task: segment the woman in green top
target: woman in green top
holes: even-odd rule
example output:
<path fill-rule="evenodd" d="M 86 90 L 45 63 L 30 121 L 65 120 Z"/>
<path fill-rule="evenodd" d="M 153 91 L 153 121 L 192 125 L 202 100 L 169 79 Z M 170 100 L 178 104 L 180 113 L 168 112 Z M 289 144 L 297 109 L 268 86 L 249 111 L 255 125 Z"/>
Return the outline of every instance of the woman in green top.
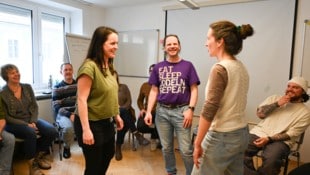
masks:
<path fill-rule="evenodd" d="M 75 133 L 76 133 L 79 145 L 82 147 L 86 165 L 84 175 L 101 175 L 105 174 L 115 151 L 115 130 L 113 120 L 113 118 L 116 123 L 118 131 L 123 128 L 123 122 L 119 115 L 118 94 L 118 86 L 114 72 L 113 62 L 118 46 L 118 34 L 114 29 L 107 27 L 98 27 L 95 31 L 92 38 L 88 52 L 87 57 L 79 69 L 77 77 L 77 106 L 76 115 L 74 122 Z"/>

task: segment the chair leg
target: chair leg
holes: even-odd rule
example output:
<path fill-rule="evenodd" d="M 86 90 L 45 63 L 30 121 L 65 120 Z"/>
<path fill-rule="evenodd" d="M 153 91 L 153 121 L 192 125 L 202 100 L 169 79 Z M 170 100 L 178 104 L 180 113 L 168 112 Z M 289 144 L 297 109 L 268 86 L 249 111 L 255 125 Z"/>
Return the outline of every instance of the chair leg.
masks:
<path fill-rule="evenodd" d="M 63 128 L 60 126 L 58 122 L 55 122 L 54 125 L 57 130 L 58 134 L 58 138 L 56 139 L 58 139 L 59 155 L 60 161 L 62 161 L 62 156 L 63 158 L 62 153 L 62 140 L 61 142 L 63 133 Z"/>
<path fill-rule="evenodd" d="M 289 162 L 289 158 L 287 157 L 285 160 L 284 168 L 283 175 L 287 175 L 288 166 Z"/>
<path fill-rule="evenodd" d="M 299 152 L 296 153 L 297 161 L 297 165 L 299 168 L 300 164 L 300 156 Z"/>
<path fill-rule="evenodd" d="M 58 135 L 59 144 L 58 142 L 59 146 L 59 156 L 61 162 L 62 160 L 62 156 L 63 158 L 62 153 L 62 142 L 60 141 L 62 137 L 62 129 L 60 128 L 58 132 L 59 132 Z"/>
<path fill-rule="evenodd" d="M 131 131 L 132 139 L 132 150 L 134 151 L 138 150 L 137 149 L 135 141 L 135 137 L 133 133 Z"/>

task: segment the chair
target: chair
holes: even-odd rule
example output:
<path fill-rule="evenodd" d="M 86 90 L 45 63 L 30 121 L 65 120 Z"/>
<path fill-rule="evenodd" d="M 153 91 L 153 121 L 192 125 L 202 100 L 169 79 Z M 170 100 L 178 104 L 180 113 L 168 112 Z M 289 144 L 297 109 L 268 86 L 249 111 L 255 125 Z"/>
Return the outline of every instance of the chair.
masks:
<path fill-rule="evenodd" d="M 300 165 L 300 151 L 299 153 L 300 148 L 303 143 L 304 138 L 305 134 L 305 132 L 303 132 L 300 136 L 298 140 L 294 143 L 296 143 L 294 147 L 291 150 L 289 155 L 285 157 L 284 162 L 284 170 L 283 175 L 286 175 L 287 174 L 288 166 L 290 159 L 290 157 L 295 157 L 297 160 L 297 167 L 301 166 Z"/>
<path fill-rule="evenodd" d="M 135 142 L 135 137 L 133 133 L 129 130 L 128 133 L 128 140 L 130 144 L 131 142 L 131 138 L 132 140 L 132 150 L 135 151 L 137 150 L 137 144 Z M 134 120 L 134 122 L 136 122 L 136 118 L 135 109 L 131 106 L 129 110 L 130 110 L 131 116 Z"/>
<path fill-rule="evenodd" d="M 300 136 L 298 140 L 295 141 L 295 145 L 291 148 L 290 152 L 287 156 L 283 157 L 283 161 L 282 166 L 284 167 L 283 171 L 283 175 L 287 175 L 289 160 L 290 162 L 290 158 L 295 157 L 297 160 L 297 167 L 301 166 L 300 165 L 300 151 L 299 153 L 300 148 L 303 143 L 304 138 L 305 134 L 305 132 L 303 132 Z M 256 167 L 258 167 L 258 158 L 261 158 L 261 155 L 262 151 L 259 151 L 256 156 L 257 157 L 256 162 Z M 255 126 L 256 124 L 257 123 L 248 122 L 249 126 Z"/>
<path fill-rule="evenodd" d="M 57 130 L 58 134 L 57 141 L 54 142 L 58 142 L 59 154 L 60 161 L 62 161 L 62 156 L 63 158 L 62 153 L 62 141 L 63 133 L 63 129 L 59 124 L 58 122 L 54 122 L 53 124 L 54 126 Z"/>
<path fill-rule="evenodd" d="M 51 105 L 52 109 L 53 116 L 54 120 L 53 126 L 56 128 L 58 135 L 57 140 L 54 141 L 54 143 L 58 143 L 59 153 L 59 158 L 61 162 L 63 157 L 62 154 L 63 149 L 62 146 L 62 142 L 63 132 L 63 128 L 59 125 L 59 121 L 58 123 L 56 119 L 57 118 L 57 114 L 53 107 L 53 105 Z"/>
<path fill-rule="evenodd" d="M 18 156 L 16 155 L 20 148 L 21 144 L 23 144 L 24 140 L 24 139 L 16 137 L 15 138 L 15 145 L 13 159 L 11 169 L 11 174 L 14 175 L 15 175 L 14 170 L 14 166 L 13 168 L 14 162 L 13 164 L 14 158 L 14 157 Z M 37 134 L 36 136 L 38 140 L 41 136 Z"/>

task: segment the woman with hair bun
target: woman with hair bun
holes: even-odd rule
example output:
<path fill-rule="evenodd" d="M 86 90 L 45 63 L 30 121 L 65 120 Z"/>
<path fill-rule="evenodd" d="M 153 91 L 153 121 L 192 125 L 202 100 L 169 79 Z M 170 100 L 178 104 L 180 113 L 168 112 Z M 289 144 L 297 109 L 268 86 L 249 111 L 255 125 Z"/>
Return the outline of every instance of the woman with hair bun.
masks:
<path fill-rule="evenodd" d="M 245 110 L 247 102 L 247 96 L 249 85 L 249 76 L 246 68 L 241 61 L 235 57 L 242 49 L 243 40 L 254 33 L 252 26 L 248 24 L 240 26 L 238 26 L 228 21 L 219 21 L 211 24 L 207 34 L 206 46 L 211 57 L 216 57 L 218 62 L 211 68 L 205 92 L 205 101 L 200 116 L 197 136 L 195 140 L 193 157 L 194 161 L 194 165 L 192 175 L 207 175 L 205 174 L 220 175 L 226 174 L 235 175 L 239 175 L 243 174 L 243 157 L 248 141 L 248 127 L 245 118 Z"/>

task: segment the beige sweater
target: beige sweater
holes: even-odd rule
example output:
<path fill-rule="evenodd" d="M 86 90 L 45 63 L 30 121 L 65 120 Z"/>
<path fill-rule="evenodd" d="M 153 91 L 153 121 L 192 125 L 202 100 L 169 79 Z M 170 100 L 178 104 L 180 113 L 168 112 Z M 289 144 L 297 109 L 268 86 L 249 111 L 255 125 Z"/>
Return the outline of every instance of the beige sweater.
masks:
<path fill-rule="evenodd" d="M 260 137 L 265 137 L 272 136 L 276 134 L 286 132 L 290 136 L 291 140 L 284 142 L 291 147 L 296 139 L 305 131 L 310 124 L 310 111 L 308 107 L 303 103 L 289 103 L 285 105 L 276 109 L 271 113 L 264 119 L 259 122 L 249 133 L 254 134 Z M 274 95 L 267 98 L 260 106 L 269 104 L 274 103 L 282 97 L 279 95 Z"/>

